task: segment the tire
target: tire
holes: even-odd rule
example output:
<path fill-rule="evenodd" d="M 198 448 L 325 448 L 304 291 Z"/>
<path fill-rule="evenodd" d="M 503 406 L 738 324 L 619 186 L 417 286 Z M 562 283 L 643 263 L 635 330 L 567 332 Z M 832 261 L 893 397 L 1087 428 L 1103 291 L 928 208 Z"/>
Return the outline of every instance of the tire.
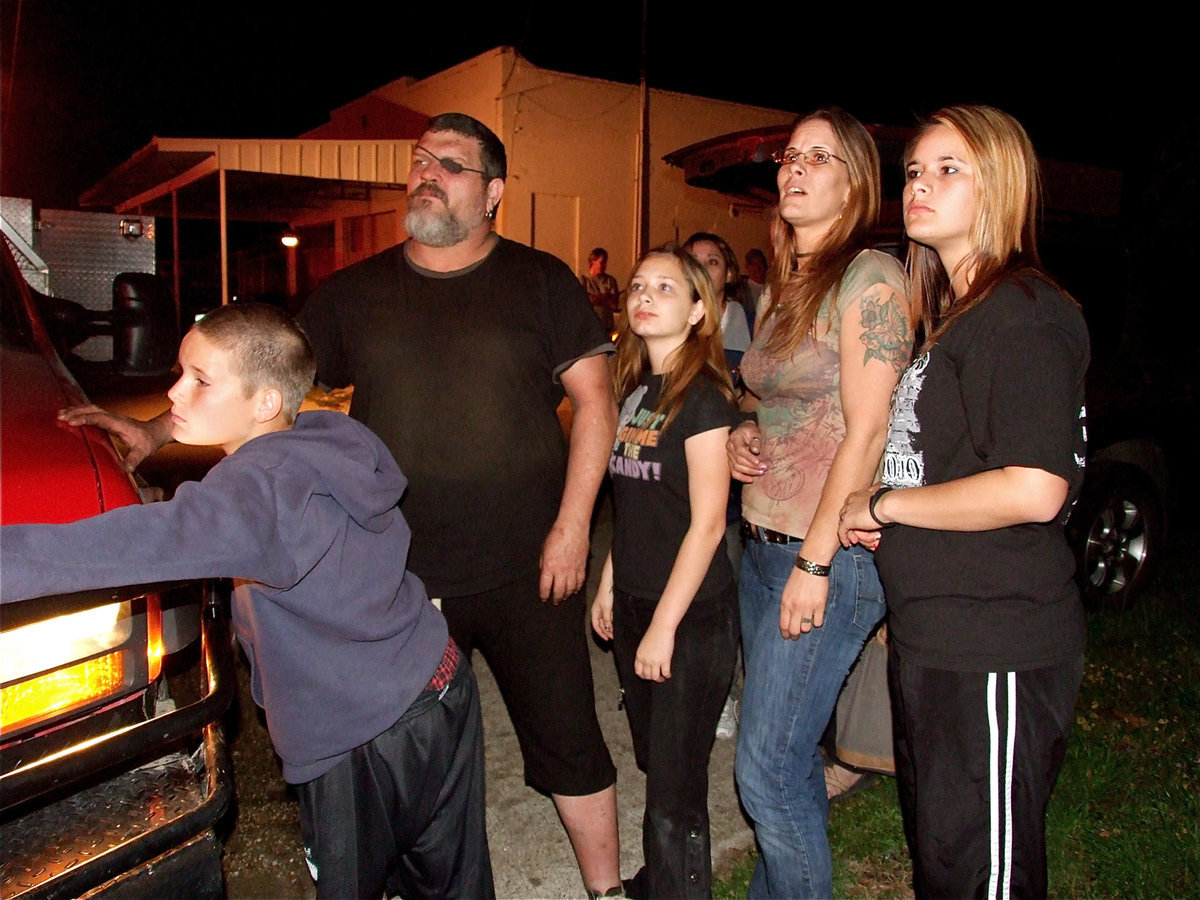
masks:
<path fill-rule="evenodd" d="M 1077 576 L 1084 601 L 1090 608 L 1124 609 L 1134 602 L 1136 592 L 1157 559 L 1165 534 L 1166 525 L 1162 502 L 1149 478 L 1132 466 L 1109 466 L 1089 474 L 1069 527 L 1069 535 L 1078 565 Z"/>

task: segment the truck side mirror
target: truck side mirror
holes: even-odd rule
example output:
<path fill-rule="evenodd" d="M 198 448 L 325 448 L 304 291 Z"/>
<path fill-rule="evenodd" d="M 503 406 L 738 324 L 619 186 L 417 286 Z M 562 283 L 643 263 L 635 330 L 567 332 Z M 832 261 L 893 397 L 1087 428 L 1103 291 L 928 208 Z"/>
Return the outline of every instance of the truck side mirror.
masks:
<path fill-rule="evenodd" d="M 171 371 L 175 363 L 180 340 L 178 312 L 169 287 L 162 277 L 146 273 L 128 272 L 117 275 L 113 283 L 112 337 L 113 341 L 113 368 L 119 375 L 130 376 L 162 375 Z"/>

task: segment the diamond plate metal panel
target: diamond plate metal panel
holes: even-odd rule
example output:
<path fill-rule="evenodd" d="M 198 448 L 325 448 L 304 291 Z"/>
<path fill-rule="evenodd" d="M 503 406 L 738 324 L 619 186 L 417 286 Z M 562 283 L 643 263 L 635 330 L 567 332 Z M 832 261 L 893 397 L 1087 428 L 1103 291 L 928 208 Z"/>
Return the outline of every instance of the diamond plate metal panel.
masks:
<path fill-rule="evenodd" d="M 106 310 L 112 308 L 112 280 L 121 272 L 155 272 L 154 219 L 132 216 L 63 210 L 42 210 L 38 249 L 50 270 L 50 295 L 73 300 L 91 309 Z M 121 222 L 141 222 L 143 234 L 139 237 L 127 237 L 121 233 Z"/>
<path fill-rule="evenodd" d="M 18 233 L 27 243 L 34 244 L 33 214 L 32 201 L 28 199 L 9 197 L 0 197 L 0 214 Z"/>
<path fill-rule="evenodd" d="M 38 235 L 38 250 L 49 269 L 47 294 L 76 302 L 90 309 L 106 311 L 112 309 L 112 282 L 120 272 L 155 272 L 154 218 L 65 210 L 42 210 Z M 81 357 L 93 361 L 110 360 L 113 354 L 112 339 L 108 335 L 89 338 L 74 351 Z M 140 236 L 122 234 L 122 223 L 135 224 Z"/>
<path fill-rule="evenodd" d="M 0 197 L 0 213 L 6 226 L 11 227 L 26 246 L 33 247 L 36 241 L 32 201 L 24 198 Z M 5 239 L 13 251 L 13 257 L 26 280 L 34 290 L 44 294 L 48 292 L 48 274 L 43 271 L 11 242 L 6 234 Z"/>
<path fill-rule="evenodd" d="M 13 897 L 68 870 L 84 864 L 113 849 L 197 808 L 203 801 L 202 784 L 189 757 L 175 753 L 145 767 L 129 772 L 0 825 L 0 897 Z"/>

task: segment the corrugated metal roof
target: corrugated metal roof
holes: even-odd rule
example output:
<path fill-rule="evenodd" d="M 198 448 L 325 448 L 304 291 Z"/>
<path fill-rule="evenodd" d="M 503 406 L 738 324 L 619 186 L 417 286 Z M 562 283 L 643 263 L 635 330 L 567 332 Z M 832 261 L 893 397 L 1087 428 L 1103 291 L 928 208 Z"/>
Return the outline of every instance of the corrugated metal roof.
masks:
<path fill-rule="evenodd" d="M 171 192 L 180 192 L 180 214 L 186 217 L 208 217 L 217 215 L 217 172 L 224 171 L 227 177 L 228 213 L 231 218 L 258 219 L 268 210 L 271 218 L 286 218 L 287 209 L 311 207 L 317 199 L 344 198 L 364 199 L 371 189 L 403 190 L 415 140 L 370 140 L 155 138 L 81 196 L 79 205 L 160 215 L 169 214 Z"/>

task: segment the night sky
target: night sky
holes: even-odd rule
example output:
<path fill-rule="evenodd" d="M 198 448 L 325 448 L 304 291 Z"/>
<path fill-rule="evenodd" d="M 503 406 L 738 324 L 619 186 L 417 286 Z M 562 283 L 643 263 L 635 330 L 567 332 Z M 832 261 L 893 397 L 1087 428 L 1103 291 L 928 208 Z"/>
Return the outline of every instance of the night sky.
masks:
<path fill-rule="evenodd" d="M 1190 282 L 1176 275 L 1197 254 L 1200 157 L 1197 49 L 1187 45 L 1193 31 L 1172 18 L 1156 18 L 1158 7 L 1126 5 L 1109 14 L 1082 4 L 1069 13 L 1046 1 L 1029 10 L 1010 3 L 861 6 L 837 0 L 729 4 L 715 12 L 652 0 L 646 30 L 645 72 L 650 86 L 798 112 L 835 103 L 867 122 L 908 126 L 944 104 L 978 102 L 1000 106 L 1023 122 L 1042 156 L 1122 171 L 1121 215 L 1114 243 L 1076 237 L 1085 287 L 1072 287 L 1090 310 L 1094 351 L 1108 358 L 1092 367 L 1120 390 L 1175 406 L 1195 403 L 1195 346 L 1189 328 L 1164 323 L 1191 322 Z M 294 137 L 327 121 L 329 111 L 401 76 L 424 77 L 505 44 L 541 67 L 637 84 L 642 66 L 642 2 L 630 0 L 587 4 L 540 0 L 432 4 L 427 2 L 321 4 L 312 13 L 276 0 L 116 2 L 112 0 L 0 0 L 0 193 L 32 199 L 36 207 L 72 209 L 80 195 L 154 137 Z"/>
<path fill-rule="evenodd" d="M 172 0 L 135 4 L 81 0 L 2 0 L 0 189 L 48 208 L 74 208 L 77 196 L 156 135 L 176 137 L 292 137 L 325 121 L 328 111 L 402 75 L 426 76 L 498 45 L 513 45 L 535 65 L 636 84 L 641 68 L 642 3 L 496 2 L 492 4 L 362 3 L 323 4 L 307 15 L 294 3 L 217 0 L 194 6 Z M 1173 51 L 1170 26 L 1120 24 L 1091 14 L 1082 22 L 1043 13 L 1039 21 L 1017 21 L 1013 7 L 991 9 L 944 5 L 888 6 L 882 15 L 837 2 L 758 4 L 759 12 L 666 12 L 687 7 L 654 1 L 648 12 L 646 74 L 651 86 L 801 112 L 831 102 L 867 121 L 903 125 L 947 102 L 989 102 L 1020 117 L 1043 155 L 1137 171 L 1166 157 L 1196 159 L 1196 77 Z M 589 8 L 599 11 L 585 24 L 575 20 Z"/>

